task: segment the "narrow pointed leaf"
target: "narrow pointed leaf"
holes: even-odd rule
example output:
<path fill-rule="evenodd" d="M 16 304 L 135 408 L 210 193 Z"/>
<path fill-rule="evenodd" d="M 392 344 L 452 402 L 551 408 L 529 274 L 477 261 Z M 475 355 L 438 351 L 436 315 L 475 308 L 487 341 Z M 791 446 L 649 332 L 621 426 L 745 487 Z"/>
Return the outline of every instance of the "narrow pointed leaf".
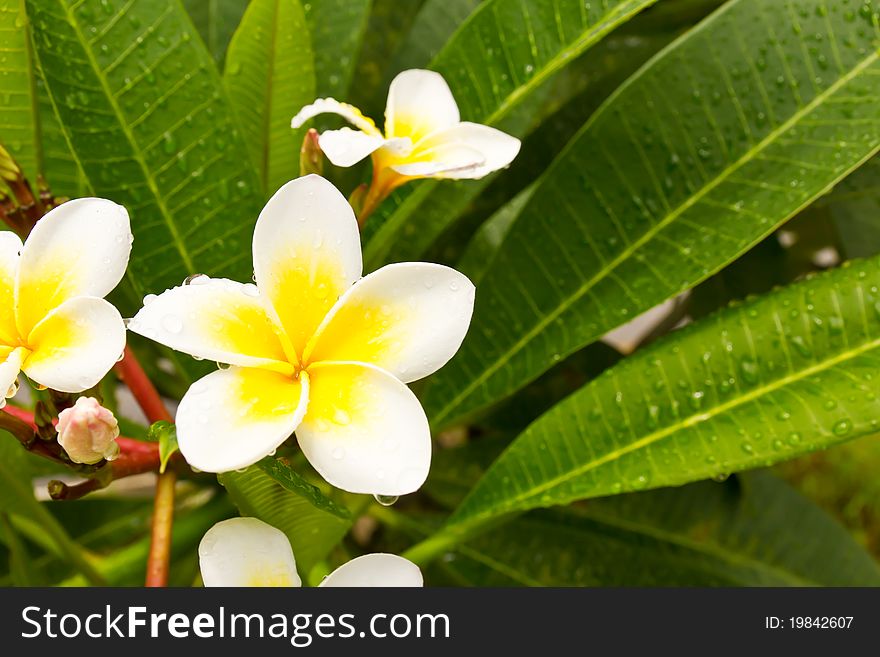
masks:
<path fill-rule="evenodd" d="M 250 235 L 262 202 L 258 184 L 244 142 L 236 129 L 213 62 L 179 3 L 132 2 L 109 15 L 98 2 L 79 3 L 68 0 L 28 1 L 27 6 L 33 27 L 35 50 L 45 76 L 47 89 L 67 139 L 93 193 L 123 204 L 131 214 L 135 243 L 128 278 L 139 295 L 163 290 L 198 272 L 246 280 L 251 276 Z"/>
<path fill-rule="evenodd" d="M 544 174 L 532 198 L 514 224 L 483 281 L 470 335 L 455 360 L 433 379 L 425 402 L 435 425 L 440 428 L 488 405 L 527 383 L 558 360 L 642 312 L 701 281 L 737 257 L 871 156 L 880 145 L 880 106 L 871 99 L 880 93 L 876 13 L 847 14 L 843 7 L 820 0 L 784 1 L 771 12 L 762 0 L 733 0 L 657 56 L 605 103 Z"/>
<path fill-rule="evenodd" d="M 454 523 L 477 524 L 506 513 L 641 489 L 675 485 L 767 465 L 877 431 L 880 426 L 880 400 L 877 383 L 880 352 L 880 259 L 856 263 L 767 295 L 749 303 L 733 306 L 672 334 L 614 366 L 539 418 L 499 457 L 455 514 Z"/>
<path fill-rule="evenodd" d="M 506 125 L 507 119 L 561 69 L 616 27 L 657 0 L 612 0 L 589 3 L 549 2 L 542 0 L 489 0 L 472 12 L 428 67 L 441 73 L 450 85 L 460 109 L 462 119 L 498 127 L 519 136 L 525 133 L 528 122 L 518 116 L 516 121 Z M 395 253 L 395 260 L 418 257 L 490 180 L 457 182 L 425 180 L 412 192 L 388 214 L 372 218 L 364 254 L 368 269 L 382 264 L 395 243 L 404 245 L 405 251 Z"/>
<path fill-rule="evenodd" d="M 290 126 L 291 119 L 301 107 L 311 102 L 315 96 L 315 81 L 309 33 L 299 0 L 254 0 L 248 8 L 230 44 L 223 76 L 224 84 L 264 186 L 264 194 L 269 197 L 282 185 L 299 175 L 299 153 L 304 130 L 293 131 Z"/>

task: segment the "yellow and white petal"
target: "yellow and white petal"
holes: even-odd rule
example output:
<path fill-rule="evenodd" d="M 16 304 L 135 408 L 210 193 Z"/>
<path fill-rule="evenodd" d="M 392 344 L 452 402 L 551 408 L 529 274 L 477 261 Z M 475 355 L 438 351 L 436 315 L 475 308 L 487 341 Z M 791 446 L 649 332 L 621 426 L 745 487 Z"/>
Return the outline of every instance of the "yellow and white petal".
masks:
<path fill-rule="evenodd" d="M 428 263 L 399 263 L 386 266 L 358 281 L 339 301 L 320 328 L 305 355 L 306 362 L 335 361 L 353 361 L 373 364 L 391 373 L 403 382 L 415 381 L 434 372 L 448 362 L 458 350 L 469 327 L 474 307 L 475 287 L 466 276 L 446 266 Z"/>
<path fill-rule="evenodd" d="M 438 165 L 445 163 L 450 167 L 445 170 L 438 168 L 436 172 L 420 174 L 441 178 L 464 179 L 478 179 L 509 165 L 518 154 L 521 146 L 520 140 L 492 127 L 468 122 L 462 122 L 450 128 L 431 135 L 418 144 L 410 158 L 411 162 L 434 162 Z M 473 160 L 473 152 L 480 153 L 480 163 L 468 165 L 468 159 Z M 404 167 L 395 167 L 400 172 L 405 174 Z"/>
<path fill-rule="evenodd" d="M 13 386 L 21 370 L 22 363 L 26 356 L 27 352 L 21 347 L 14 348 L 0 345 L 0 409 L 4 404 L 7 397 L 7 393 L 13 390 Z"/>
<path fill-rule="evenodd" d="M 304 106 L 292 119 L 291 126 L 295 129 L 299 128 L 308 120 L 321 114 L 330 113 L 339 115 L 363 132 L 373 135 L 381 135 L 373 120 L 367 117 L 357 108 L 351 105 L 339 102 L 332 98 L 319 98 L 309 105 Z"/>
<path fill-rule="evenodd" d="M 411 493 L 419 488 L 427 477 L 431 458 L 431 441 L 427 418 L 417 398 L 406 386 L 389 373 L 374 366 L 360 363 L 317 363 L 309 367 L 310 387 L 309 410 L 296 432 L 298 443 L 312 466 L 331 484 L 349 492 L 393 496 Z"/>
<path fill-rule="evenodd" d="M 184 396 L 176 414 L 177 434 L 180 451 L 190 465 L 206 472 L 225 472 L 248 467 L 276 450 L 293 432 L 305 414 L 309 396 L 308 376 L 304 374 L 298 379 L 265 369 L 233 367 L 214 372 L 195 382 Z"/>
<path fill-rule="evenodd" d="M 285 184 L 269 201 L 261 213 L 255 228 L 253 244 L 254 266 L 257 284 L 261 292 L 269 301 L 276 316 L 297 354 L 301 356 L 306 344 L 337 299 L 362 275 L 362 262 L 359 231 L 355 216 L 345 197 L 328 181 L 316 175 L 308 175 Z"/>
<path fill-rule="evenodd" d="M 278 529 L 256 518 L 240 517 L 222 521 L 214 525 L 202 538 L 198 550 L 202 579 L 205 587 L 301 587 L 301 580 L 297 572 L 294 554 L 287 536 Z"/>
<path fill-rule="evenodd" d="M 326 587 L 423 587 L 423 577 L 419 567 L 407 559 L 396 555 L 384 553 L 373 553 L 364 555 L 356 558 L 339 567 L 323 580 L 319 586 Z"/>
<path fill-rule="evenodd" d="M 129 330 L 176 350 L 201 358 L 229 364 L 250 367 L 263 367 L 291 374 L 294 370 L 288 361 L 273 321 L 270 317 L 255 285 L 247 285 L 224 279 L 214 279 L 200 275 L 187 285 L 168 290 L 149 301 L 129 323 Z"/>
<path fill-rule="evenodd" d="M 425 70 L 411 69 L 402 72 L 396 76 L 390 85 L 385 114 L 385 134 L 386 138 L 401 137 L 409 137 L 415 143 L 430 134 L 456 125 L 460 119 L 459 110 L 447 83 L 439 73 Z"/>
<path fill-rule="evenodd" d="M 0 344 L 10 344 L 15 343 L 18 333 L 15 323 L 14 300 L 15 281 L 19 260 L 19 253 L 23 244 L 17 235 L 9 231 L 1 231 L 0 236 Z"/>
<path fill-rule="evenodd" d="M 95 386 L 113 367 L 122 353 L 126 342 L 125 326 L 117 309 L 106 300 L 94 297 L 76 297 L 66 301 L 49 313 L 31 332 L 27 339 L 27 346 L 31 351 L 24 363 L 22 369 L 30 379 L 41 385 L 63 392 L 78 393 Z"/>
<path fill-rule="evenodd" d="M 406 161 L 389 164 L 390 168 L 403 176 L 418 178 L 431 177 L 456 178 L 465 178 L 475 171 L 481 170 L 485 165 L 486 160 L 482 153 L 468 146 L 456 143 L 438 145 L 429 149 L 417 149 Z"/>
<path fill-rule="evenodd" d="M 328 130 L 319 135 L 319 145 L 322 151 L 334 165 L 342 167 L 352 166 L 370 155 L 385 144 L 385 139 L 380 135 L 366 133 L 362 131 L 346 127 L 336 130 Z"/>
<path fill-rule="evenodd" d="M 21 250 L 16 301 L 17 323 L 20 332 L 23 337 L 53 309 L 72 298 L 82 296 L 103 298 L 116 287 L 126 270 L 131 249 L 131 231 L 128 213 L 123 207 L 109 200 L 94 198 L 70 200 L 52 210 L 37 223 Z"/>

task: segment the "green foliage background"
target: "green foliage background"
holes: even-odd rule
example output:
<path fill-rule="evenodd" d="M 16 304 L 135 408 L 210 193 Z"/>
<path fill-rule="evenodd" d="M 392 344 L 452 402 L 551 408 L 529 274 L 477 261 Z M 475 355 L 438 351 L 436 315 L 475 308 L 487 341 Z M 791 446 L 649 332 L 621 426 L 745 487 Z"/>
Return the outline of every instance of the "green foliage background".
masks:
<path fill-rule="evenodd" d="M 456 265 L 478 284 L 477 306 L 471 330 L 457 358 L 417 389 L 435 431 L 435 459 L 427 486 L 390 507 L 327 488 L 292 447 L 240 473 L 189 476 L 181 485 L 174 536 L 172 584 L 198 584 L 196 545 L 211 523 L 238 513 L 259 516 L 289 534 L 306 581 L 315 584 L 336 565 L 364 551 L 400 550 L 425 568 L 428 585 L 880 585 L 880 500 L 876 475 L 880 457 L 880 164 L 880 5 L 870 0 L 326 0 L 0 0 L 0 139 L 33 182 L 42 176 L 58 196 L 107 196 L 130 209 L 135 237 L 131 268 L 114 301 L 130 317 L 145 294 L 162 291 L 196 272 L 249 281 L 251 229 L 266 198 L 298 172 L 302 132 L 289 129 L 291 115 L 315 97 L 332 95 L 381 120 L 388 83 L 401 69 L 432 68 L 446 77 L 466 120 L 490 124 L 523 139 L 523 150 L 510 168 L 478 181 L 423 181 L 400 188 L 368 221 L 363 234 L 367 270 L 395 261 L 422 259 Z M 140 584 L 148 545 L 149 487 L 117 487 L 72 503 L 37 502 L 33 483 L 58 472 L 0 435 L 0 583 L 21 585 L 75 583 Z M 206 368 L 129 336 L 163 393 L 174 399 Z M 328 166 L 325 175 L 347 194 L 370 175 L 366 164 L 346 171 Z M 622 342 L 615 330 L 669 299 L 677 300 Z M 136 416 L 122 421 L 127 435 L 145 436 Z M 337 127 L 337 119 L 320 117 L 313 128 Z M 107 404 L 116 407 L 113 382 L 105 387 Z"/>

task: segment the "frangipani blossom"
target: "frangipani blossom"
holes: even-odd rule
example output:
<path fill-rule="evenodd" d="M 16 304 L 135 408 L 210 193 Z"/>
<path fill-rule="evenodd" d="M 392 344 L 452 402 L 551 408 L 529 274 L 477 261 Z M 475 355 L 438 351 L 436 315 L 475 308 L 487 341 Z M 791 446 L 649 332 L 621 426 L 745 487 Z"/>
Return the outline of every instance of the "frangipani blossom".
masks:
<path fill-rule="evenodd" d="M 242 517 L 218 522 L 206 533 L 199 546 L 200 569 L 205 587 L 300 587 L 302 583 L 296 568 L 295 558 L 287 536 L 279 530 L 256 518 Z M 420 569 L 407 559 L 391 554 L 375 553 L 361 556 L 341 566 L 323 580 L 320 587 L 423 587 L 423 579 Z"/>
<path fill-rule="evenodd" d="M 423 408 L 406 385 L 442 367 L 458 350 L 471 320 L 475 289 L 468 279 L 453 269 L 432 263 L 391 264 L 363 278 L 359 230 L 352 209 L 334 185 L 314 174 L 286 184 L 270 199 L 257 221 L 252 244 L 256 285 L 203 277 L 163 293 L 146 305 L 129 324 L 130 330 L 193 356 L 231 365 L 196 381 L 183 398 L 176 417 L 180 451 L 191 465 L 204 471 L 221 472 L 244 468 L 274 452 L 294 431 L 306 458 L 329 483 L 351 492 L 393 496 L 414 492 L 426 479 L 431 457 L 430 431 Z"/>
<path fill-rule="evenodd" d="M 344 167 L 351 166 L 372 154 L 374 166 L 372 194 L 378 189 L 385 195 L 408 179 L 421 178 L 477 179 L 510 164 L 518 153 L 521 145 L 519 140 L 489 126 L 461 121 L 458 107 L 446 82 L 440 74 L 432 71 L 413 69 L 399 73 L 391 83 L 386 106 L 384 133 L 355 107 L 329 98 L 319 99 L 302 109 L 292 120 L 292 126 L 297 129 L 306 121 L 322 113 L 335 113 L 349 121 L 357 130 L 346 127 L 323 132 L 319 138 L 319 146 L 333 164 Z"/>
<path fill-rule="evenodd" d="M 81 392 L 96 385 L 116 363 L 125 346 L 125 327 L 119 311 L 103 298 L 118 285 L 126 269 L 131 249 L 130 217 L 124 208 L 108 200 L 86 198 L 66 202 L 47 213 L 36 225 L 24 244 L 12 232 L 0 232 L 0 401 L 4 392 L 14 393 L 16 377 L 21 370 L 38 385 L 69 393 Z"/>

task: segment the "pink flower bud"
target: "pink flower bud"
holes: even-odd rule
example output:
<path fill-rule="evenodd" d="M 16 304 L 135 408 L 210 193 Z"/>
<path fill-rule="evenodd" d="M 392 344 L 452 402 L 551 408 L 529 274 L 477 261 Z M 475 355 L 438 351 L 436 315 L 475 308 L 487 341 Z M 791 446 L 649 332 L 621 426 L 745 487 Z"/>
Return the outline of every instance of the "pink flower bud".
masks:
<path fill-rule="evenodd" d="M 57 426 L 59 443 L 74 463 L 93 464 L 105 459 L 112 460 L 119 454 L 119 447 L 115 439 L 119 436 L 118 423 L 112 412 L 101 406 L 96 399 L 89 397 L 79 397 L 74 406 L 61 412 Z"/>

